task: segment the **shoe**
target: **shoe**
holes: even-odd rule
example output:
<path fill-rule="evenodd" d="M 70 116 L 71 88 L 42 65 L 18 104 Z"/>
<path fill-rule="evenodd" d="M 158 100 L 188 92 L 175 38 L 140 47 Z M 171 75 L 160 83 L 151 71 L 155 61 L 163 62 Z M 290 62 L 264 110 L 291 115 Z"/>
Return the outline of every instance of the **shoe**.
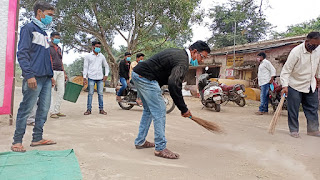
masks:
<path fill-rule="evenodd" d="M 289 133 L 291 137 L 298 138 L 300 138 L 300 136 L 298 132 L 291 132 Z"/>
<path fill-rule="evenodd" d="M 266 113 L 259 111 L 254 113 L 257 115 L 262 115 Z"/>
<path fill-rule="evenodd" d="M 320 137 L 320 131 L 316 131 L 312 132 L 307 132 L 307 135 L 311 136 Z"/>
<path fill-rule="evenodd" d="M 56 119 L 60 117 L 56 114 L 51 114 L 50 116 L 51 118 L 55 118 Z"/>
<path fill-rule="evenodd" d="M 107 115 L 107 112 L 103 111 L 105 110 L 101 110 L 100 109 L 99 114 Z"/>
<path fill-rule="evenodd" d="M 62 113 L 61 114 L 60 112 L 56 114 L 57 116 L 62 117 L 66 117 L 66 115 Z"/>
<path fill-rule="evenodd" d="M 90 112 L 92 111 L 88 110 L 83 114 L 86 115 L 90 115 L 92 113 Z"/>

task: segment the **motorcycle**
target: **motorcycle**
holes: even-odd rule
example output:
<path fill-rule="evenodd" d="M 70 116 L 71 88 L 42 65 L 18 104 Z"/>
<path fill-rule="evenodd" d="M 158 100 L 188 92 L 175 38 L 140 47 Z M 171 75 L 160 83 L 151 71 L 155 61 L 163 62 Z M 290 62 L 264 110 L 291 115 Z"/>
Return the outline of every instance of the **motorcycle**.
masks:
<path fill-rule="evenodd" d="M 279 103 L 281 98 L 281 94 L 282 86 L 279 84 L 275 82 L 274 82 L 270 84 L 269 93 L 269 101 L 272 106 L 274 112 L 275 112 Z M 283 110 L 287 110 L 287 100 L 285 99 L 282 109 Z M 276 78 L 280 76 L 276 76 L 275 78 Z"/>
<path fill-rule="evenodd" d="M 245 98 L 246 97 L 248 97 L 243 93 L 245 92 L 245 88 L 243 84 L 237 84 L 229 86 L 221 83 L 221 84 L 218 85 L 222 88 L 223 92 L 223 94 L 222 101 L 225 102 L 233 101 L 234 102 L 241 107 L 245 106 L 246 103 Z"/>
<path fill-rule="evenodd" d="M 123 109 L 125 110 L 129 110 L 136 106 L 142 107 L 142 105 L 140 105 L 136 102 L 137 98 L 137 90 L 132 82 L 130 82 L 130 83 L 124 91 L 123 90 L 121 101 L 118 102 L 119 106 Z M 169 90 L 167 89 L 162 88 L 162 94 L 164 101 L 166 105 L 166 112 L 167 114 L 173 111 L 175 107 L 175 105 L 169 93 Z M 121 87 L 121 85 L 118 85 L 116 88 L 116 95 L 117 93 Z"/>
<path fill-rule="evenodd" d="M 210 77 L 210 75 L 206 73 L 203 74 L 199 76 L 198 89 L 200 94 L 201 100 L 201 102 L 205 107 L 210 108 L 214 108 L 216 112 L 220 112 L 221 108 L 221 107 L 223 92 L 221 88 L 217 82 L 211 82 L 208 80 Z M 206 71 L 208 70 L 207 66 L 206 68 L 205 67 Z"/>

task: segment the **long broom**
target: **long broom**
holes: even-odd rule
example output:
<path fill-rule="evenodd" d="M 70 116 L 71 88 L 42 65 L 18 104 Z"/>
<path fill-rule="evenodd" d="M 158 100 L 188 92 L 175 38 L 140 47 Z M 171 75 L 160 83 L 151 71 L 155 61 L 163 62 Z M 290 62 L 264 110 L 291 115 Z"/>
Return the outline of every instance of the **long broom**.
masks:
<path fill-rule="evenodd" d="M 198 124 L 208 130 L 212 132 L 224 133 L 223 132 L 223 131 L 220 127 L 220 126 L 215 123 L 204 120 L 198 117 L 196 117 L 192 115 L 193 116 L 188 117 Z"/>
<path fill-rule="evenodd" d="M 281 113 L 285 98 L 285 94 L 284 92 L 283 96 L 282 96 L 277 108 L 271 121 L 269 127 L 269 131 L 267 131 L 271 134 L 274 134 L 276 125 L 280 117 Z"/>

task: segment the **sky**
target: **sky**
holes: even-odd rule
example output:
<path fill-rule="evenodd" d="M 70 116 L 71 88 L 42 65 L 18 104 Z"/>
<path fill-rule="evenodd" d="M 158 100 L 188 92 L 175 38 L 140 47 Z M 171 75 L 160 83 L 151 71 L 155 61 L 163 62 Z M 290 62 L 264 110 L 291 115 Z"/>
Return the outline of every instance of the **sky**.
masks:
<path fill-rule="evenodd" d="M 283 32 L 287 30 L 287 26 L 296 24 L 308 21 L 316 18 L 320 16 L 320 0 L 263 0 L 264 6 L 264 13 L 268 21 L 274 26 L 275 26 L 274 30 L 278 32 Z M 199 40 L 203 40 L 205 41 L 210 38 L 211 34 L 208 28 L 203 25 L 196 25 L 192 26 L 193 34 L 192 42 L 188 42 L 184 45 L 187 47 L 193 42 Z M 201 4 L 200 6 L 208 12 L 209 9 L 215 5 L 228 2 L 228 0 L 202 0 Z M 81 56 L 83 56 L 86 54 L 81 54 L 70 51 L 68 54 L 64 52 L 64 56 L 63 60 L 65 64 L 71 64 L 73 61 Z M 116 47 L 122 45 L 126 45 L 126 43 L 120 36 L 116 36 L 114 42 L 116 42 Z M 209 22 L 209 18 L 204 18 L 204 22 Z M 255 0 L 259 3 L 260 3 L 260 0 Z"/>

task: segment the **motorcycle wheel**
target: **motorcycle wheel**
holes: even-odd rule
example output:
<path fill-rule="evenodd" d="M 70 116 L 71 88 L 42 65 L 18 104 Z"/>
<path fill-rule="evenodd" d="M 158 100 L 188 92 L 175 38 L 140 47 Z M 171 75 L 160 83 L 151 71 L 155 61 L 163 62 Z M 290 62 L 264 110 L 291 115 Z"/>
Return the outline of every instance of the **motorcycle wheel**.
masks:
<path fill-rule="evenodd" d="M 245 99 L 242 97 L 240 99 L 236 101 L 236 104 L 241 107 L 244 107 L 246 103 Z"/>
<path fill-rule="evenodd" d="M 215 104 L 215 108 L 214 106 L 216 112 L 220 112 L 221 108 L 221 105 L 219 104 Z"/>
<path fill-rule="evenodd" d="M 168 114 L 174 110 L 175 106 L 175 105 L 169 93 L 166 92 L 162 94 L 164 101 L 166 105 L 166 113 Z"/>
<path fill-rule="evenodd" d="M 125 110 L 129 110 L 133 108 L 134 105 L 121 102 L 118 102 L 119 106 L 123 109 Z"/>

